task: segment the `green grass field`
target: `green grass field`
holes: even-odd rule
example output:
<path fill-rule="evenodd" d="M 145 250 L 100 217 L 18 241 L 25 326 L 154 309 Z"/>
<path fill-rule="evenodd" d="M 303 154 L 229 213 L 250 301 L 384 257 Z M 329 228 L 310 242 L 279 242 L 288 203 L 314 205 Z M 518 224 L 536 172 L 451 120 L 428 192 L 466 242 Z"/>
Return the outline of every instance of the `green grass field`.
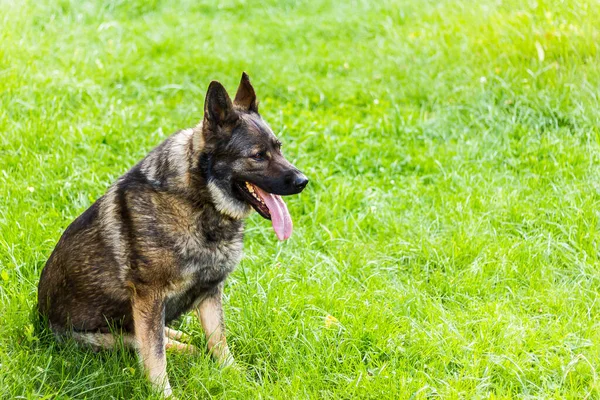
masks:
<path fill-rule="evenodd" d="M 599 398 L 600 313 L 600 166 L 600 5 L 595 1 L 365 1 L 345 4 L 337 1 L 223 1 L 218 8 L 209 1 L 111 1 L 89 5 L 75 0 L 0 2 L 0 398 L 145 398 L 151 394 L 135 355 L 125 350 L 97 353 L 56 342 L 37 326 L 32 314 L 40 271 L 63 230 L 116 179 L 170 133 L 198 123 L 208 82 L 217 78 L 233 93 L 243 70 L 249 72 L 260 99 L 262 114 L 284 142 L 285 153 L 312 181 L 305 192 L 288 200 L 296 231 L 288 242 L 278 243 L 269 223 L 255 214 L 247 221 L 246 256 L 225 287 L 228 337 L 240 368 L 220 370 L 207 356 L 168 355 L 168 370 L 177 398 L 391 399 L 536 398 Z M 190 314 L 179 325 L 204 347 L 200 325 Z"/>

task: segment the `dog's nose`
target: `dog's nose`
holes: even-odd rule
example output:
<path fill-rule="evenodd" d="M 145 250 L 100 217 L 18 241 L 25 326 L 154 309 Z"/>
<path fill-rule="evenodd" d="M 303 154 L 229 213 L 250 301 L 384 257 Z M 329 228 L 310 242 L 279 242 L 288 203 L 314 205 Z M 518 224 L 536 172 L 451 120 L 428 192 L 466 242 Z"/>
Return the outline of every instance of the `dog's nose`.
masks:
<path fill-rule="evenodd" d="M 295 176 L 293 183 L 297 190 L 303 190 L 308 183 L 309 181 L 307 177 L 301 173 Z"/>

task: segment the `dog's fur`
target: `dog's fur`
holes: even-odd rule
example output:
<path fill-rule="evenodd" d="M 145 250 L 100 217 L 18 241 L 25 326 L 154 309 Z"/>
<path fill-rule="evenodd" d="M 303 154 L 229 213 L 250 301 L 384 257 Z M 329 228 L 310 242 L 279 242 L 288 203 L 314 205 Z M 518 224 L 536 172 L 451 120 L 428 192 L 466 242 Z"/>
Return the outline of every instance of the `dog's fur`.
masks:
<path fill-rule="evenodd" d="M 150 381 L 166 395 L 172 393 L 166 373 L 165 346 L 190 351 L 190 346 L 179 343 L 182 334 L 165 326 L 189 310 L 195 310 L 205 331 L 210 353 L 221 363 L 231 363 L 232 359 L 225 337 L 221 299 L 224 280 L 242 258 L 243 221 L 251 212 L 251 207 L 235 186 L 247 180 L 268 192 L 282 195 L 299 193 L 308 180 L 281 155 L 279 142 L 258 113 L 256 97 L 248 77 L 244 72 L 235 100 L 231 101 L 223 86 L 215 81 L 211 82 L 205 100 L 203 121 L 194 128 L 179 131 L 167 139 L 111 186 L 108 191 L 66 229 L 43 270 L 38 289 L 38 308 L 57 337 L 69 336 L 81 343 L 107 349 L 115 345 L 114 328 L 123 333 L 123 344 L 137 348 Z"/>

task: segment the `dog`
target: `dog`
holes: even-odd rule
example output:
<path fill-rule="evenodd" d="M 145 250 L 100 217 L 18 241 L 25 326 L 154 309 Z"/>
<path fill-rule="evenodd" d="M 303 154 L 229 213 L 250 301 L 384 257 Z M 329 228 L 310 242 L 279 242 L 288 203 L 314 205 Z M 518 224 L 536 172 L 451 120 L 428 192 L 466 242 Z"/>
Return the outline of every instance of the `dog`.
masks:
<path fill-rule="evenodd" d="M 70 224 L 60 239 L 42 271 L 38 289 L 38 311 L 57 338 L 72 337 L 75 341 L 98 349 L 111 348 L 120 342 L 113 332 L 121 332 L 123 344 L 137 350 L 146 374 L 154 387 L 168 397 L 173 393 L 166 372 L 166 347 L 192 352 L 191 346 L 181 343 L 184 333 L 168 328 L 168 324 L 190 310 L 195 310 L 206 336 L 209 353 L 222 365 L 234 363 L 225 336 L 222 296 L 224 281 L 240 261 L 243 249 L 244 221 L 254 208 L 263 218 L 270 219 L 278 240 L 287 240 L 292 232 L 292 221 L 286 205 L 281 196 L 298 194 L 307 186 L 308 178 L 282 156 L 280 142 L 260 115 L 255 92 L 247 74 L 243 74 L 233 103 L 224 87 L 217 80 L 210 83 L 205 99 L 203 120 L 196 126 L 173 134 L 109 187 L 106 193 Z"/>

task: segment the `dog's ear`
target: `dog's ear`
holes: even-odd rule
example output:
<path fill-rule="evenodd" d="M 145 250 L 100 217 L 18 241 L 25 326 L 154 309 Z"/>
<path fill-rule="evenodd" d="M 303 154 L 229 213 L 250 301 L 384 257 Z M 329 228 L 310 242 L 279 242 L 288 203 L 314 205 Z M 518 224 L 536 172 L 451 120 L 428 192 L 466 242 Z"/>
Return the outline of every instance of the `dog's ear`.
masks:
<path fill-rule="evenodd" d="M 204 107 L 204 119 L 213 124 L 222 125 L 235 119 L 236 115 L 230 98 L 226 90 L 220 82 L 216 81 L 212 81 L 210 84 L 206 95 Z"/>
<path fill-rule="evenodd" d="M 243 72 L 241 79 L 235 98 L 234 103 L 236 106 L 248 111 L 254 112 L 258 112 L 258 106 L 255 92 L 253 87 L 246 72 Z"/>

